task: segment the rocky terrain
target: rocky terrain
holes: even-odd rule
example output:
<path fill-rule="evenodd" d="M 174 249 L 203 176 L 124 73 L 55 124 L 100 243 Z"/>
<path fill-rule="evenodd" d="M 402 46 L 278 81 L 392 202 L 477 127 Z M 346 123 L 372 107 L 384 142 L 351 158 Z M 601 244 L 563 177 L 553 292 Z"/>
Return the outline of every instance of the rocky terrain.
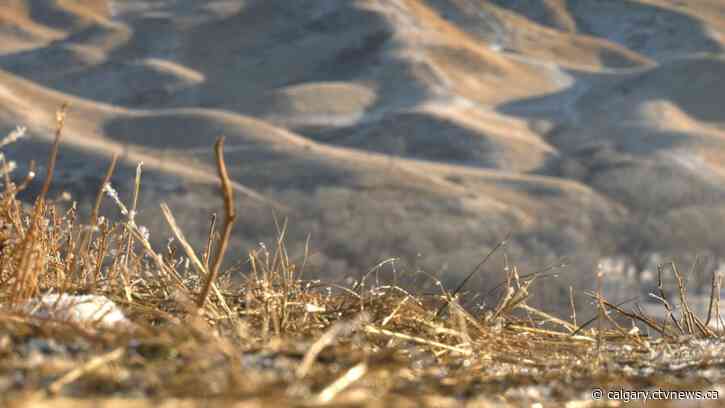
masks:
<path fill-rule="evenodd" d="M 8 133 L 18 125 L 26 126 L 31 137 L 5 149 L 18 163 L 18 176 L 26 172 L 30 158 L 43 164 L 51 142 L 56 110 L 65 101 L 71 103 L 53 194 L 66 190 L 76 199 L 95 195 L 113 153 L 121 154 L 122 165 L 112 182 L 124 198 L 131 194 L 136 163 L 143 161 L 145 170 L 139 218 L 152 231 L 164 231 L 158 203 L 166 200 L 195 245 L 202 245 L 208 226 L 208 214 L 220 208 L 211 146 L 219 134 L 227 137 L 227 160 L 240 197 L 240 218 L 233 245 L 242 254 L 277 235 L 274 220 L 288 220 L 291 256 L 301 258 L 309 234 L 310 250 L 306 273 L 331 278 L 360 274 L 389 257 L 401 258 L 381 269 L 386 274 L 403 274 L 421 284 L 432 273 L 453 286 L 500 240 L 511 234 L 505 253 L 524 270 L 531 271 L 567 256 L 571 267 L 562 271 L 562 286 L 591 287 L 595 262 L 603 256 L 626 256 L 636 264 L 653 252 L 678 257 L 704 253 L 716 257 L 725 250 L 725 111 L 721 108 L 725 87 L 725 4 L 717 0 L 356 0 L 115 0 L 6 0 L 0 11 L 0 131 Z M 474 288 L 490 289 L 503 269 L 500 256 L 469 284 Z M 555 290 L 533 301 L 563 301 Z"/>

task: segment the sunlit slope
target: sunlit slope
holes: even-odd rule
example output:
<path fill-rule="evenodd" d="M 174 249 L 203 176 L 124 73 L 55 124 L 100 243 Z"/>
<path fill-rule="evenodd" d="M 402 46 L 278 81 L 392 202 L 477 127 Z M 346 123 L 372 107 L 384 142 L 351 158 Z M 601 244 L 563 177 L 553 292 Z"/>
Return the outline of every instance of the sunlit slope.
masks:
<path fill-rule="evenodd" d="M 375 0 L 298 2 L 285 0 L 209 1 L 117 0 L 10 0 L 0 11 L 0 129 L 7 132 L 20 123 L 28 126 L 32 139 L 12 148 L 17 157 L 42 159 L 51 141 L 55 109 L 65 101 L 71 104 L 64 141 L 67 151 L 58 170 L 62 187 L 88 194 L 113 153 L 121 153 L 123 171 L 132 173 L 139 160 L 157 180 L 145 193 L 154 209 L 163 191 L 178 210 L 200 215 L 219 203 L 209 198 L 217 183 L 211 146 L 218 136 L 226 136 L 228 162 L 237 190 L 247 198 L 242 217 L 250 228 L 238 234 L 236 245 L 256 245 L 268 232 L 262 225 L 267 205 L 296 221 L 301 231 L 317 237 L 325 271 L 367 267 L 370 254 L 406 257 L 434 271 L 456 258 L 455 274 L 486 246 L 512 231 L 511 251 L 534 262 L 574 252 L 590 255 L 615 251 L 622 231 L 648 217 L 659 217 L 673 228 L 700 210 L 715 214 L 724 194 L 722 86 L 725 72 L 722 62 L 723 6 L 714 0 L 675 2 L 660 0 L 593 1 Z M 203 236 L 205 217 L 181 217 L 192 231 Z M 692 242 L 711 242 L 716 231 L 693 232 Z M 641 237 L 656 246 L 663 232 L 645 230 Z"/>

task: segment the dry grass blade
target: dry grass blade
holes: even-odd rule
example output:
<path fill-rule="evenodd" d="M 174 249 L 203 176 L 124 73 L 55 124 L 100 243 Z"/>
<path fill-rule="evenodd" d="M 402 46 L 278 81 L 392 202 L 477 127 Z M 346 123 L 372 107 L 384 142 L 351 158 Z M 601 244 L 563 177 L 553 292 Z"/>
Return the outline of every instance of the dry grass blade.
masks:
<path fill-rule="evenodd" d="M 34 179 L 36 175 L 36 164 L 34 160 L 29 161 L 29 167 L 25 179 L 15 188 L 15 192 L 20 192 L 26 190 L 27 188 Z"/>
<path fill-rule="evenodd" d="M 602 299 L 602 304 L 608 308 L 614 310 L 620 314 L 632 320 L 640 321 L 657 332 L 664 336 L 668 335 L 665 330 L 665 327 L 657 323 L 651 319 L 639 314 L 635 313 L 631 313 L 624 310 L 618 305 L 613 304 L 610 302 Z"/>
<path fill-rule="evenodd" d="M 210 222 L 209 231 L 207 239 L 207 243 L 205 247 L 205 250 L 203 254 L 203 261 L 205 269 L 208 271 L 209 267 L 209 259 L 212 253 L 214 237 L 217 217 L 216 213 L 213 213 L 210 218 Z"/>
<path fill-rule="evenodd" d="M 709 302 L 708 312 L 705 324 L 709 326 L 713 316 L 713 308 L 715 311 L 715 316 L 716 324 L 720 330 L 725 329 L 725 324 L 724 326 L 720 314 L 720 297 L 722 282 L 722 273 L 713 270 L 711 285 L 711 290 Z"/>
<path fill-rule="evenodd" d="M 127 227 L 130 228 L 138 229 L 135 220 L 139 195 L 141 186 L 141 181 L 143 162 L 138 162 L 136 170 L 136 175 L 134 181 L 134 187 L 132 199 L 131 209 L 128 213 Z M 132 254 L 132 249 L 134 245 L 133 234 L 128 234 L 127 236 L 125 254 L 123 258 L 123 262 L 122 277 L 124 290 L 127 299 L 130 303 L 132 297 L 129 283 L 130 279 L 129 274 L 129 264 Z"/>
<path fill-rule="evenodd" d="M 118 348 L 108 353 L 97 357 L 96 357 L 87 362 L 87 363 L 72 370 L 58 379 L 48 386 L 48 392 L 52 394 L 58 394 L 64 386 L 75 381 L 84 375 L 91 372 L 108 363 L 118 360 L 124 356 L 125 352 L 125 348 Z"/>
<path fill-rule="evenodd" d="M 113 156 L 97 194 L 95 203 L 90 216 L 89 228 L 83 232 L 78 252 L 79 254 L 78 258 L 82 259 L 88 257 L 88 246 L 98 225 L 98 221 L 100 209 L 105 193 L 104 186 L 110 183 L 118 161 L 119 156 L 116 152 Z M 75 263 L 77 258 L 74 258 L 74 263 L 69 270 L 75 271 Z M 98 280 L 98 276 L 94 276 L 94 285 Z"/>
<path fill-rule="evenodd" d="M 386 326 L 395 316 L 404 305 L 411 298 L 410 296 L 406 296 L 398 304 L 389 315 L 384 318 L 381 323 L 381 326 Z"/>
<path fill-rule="evenodd" d="M 590 318 L 580 325 L 578 327 L 575 331 L 570 334 L 570 336 L 574 336 L 580 333 L 588 327 L 599 319 L 599 315 L 598 314 L 595 316 Z M 613 306 L 617 307 L 620 307 L 630 302 L 632 302 L 638 299 L 639 298 L 633 298 L 620 302 Z"/>
<path fill-rule="evenodd" d="M 323 350 L 334 342 L 337 337 L 350 333 L 356 330 L 368 320 L 368 316 L 363 313 L 354 320 L 350 322 L 339 322 L 330 327 L 309 349 L 305 354 L 302 362 L 296 372 L 296 377 L 300 379 L 304 378 L 308 373 L 318 356 Z"/>
<path fill-rule="evenodd" d="M 591 337 L 580 335 L 572 335 L 568 333 L 564 333 L 532 327 L 517 325 L 513 324 L 513 325 L 506 326 L 510 329 L 519 330 L 519 331 L 545 335 L 555 337 L 569 338 L 569 339 L 582 341 L 591 343 L 595 343 L 597 341 Z"/>
<path fill-rule="evenodd" d="M 563 327 L 569 331 L 573 333 L 577 329 L 576 325 L 565 321 L 540 310 L 532 307 L 526 304 L 520 304 L 518 307 L 528 312 L 543 318 L 545 322 L 550 322 L 558 325 Z"/>
<path fill-rule="evenodd" d="M 208 277 L 209 274 L 204 264 L 200 261 L 191 245 L 190 245 L 183 232 L 178 225 L 171 211 L 166 203 L 162 203 L 161 206 L 162 212 L 169 226 L 191 262 L 199 275 L 202 278 Z M 231 314 L 231 310 L 227 304 L 217 285 L 213 283 L 212 288 L 217 298 L 227 314 Z"/>
<path fill-rule="evenodd" d="M 65 122 L 68 104 L 64 103 L 56 113 L 56 127 L 54 140 L 46 173 L 46 177 L 38 197 L 40 201 L 44 201 L 52 181 L 58 153 L 62 132 Z"/>
<path fill-rule="evenodd" d="M 694 334 L 696 328 L 703 337 L 712 337 L 715 335 L 713 331 L 706 326 L 704 322 L 694 313 L 690 307 L 689 301 L 687 295 L 687 286 L 683 277 L 674 262 L 669 263 L 675 277 L 678 287 L 678 294 L 682 310 L 681 317 L 687 330 L 690 335 Z M 694 270 L 698 262 L 697 258 L 692 268 L 691 275 Z"/>
<path fill-rule="evenodd" d="M 110 163 L 100 187 L 96 197 L 95 203 L 91 214 L 90 221 L 91 226 L 97 226 L 98 219 L 101 205 L 105 194 L 104 186 L 108 185 L 111 181 L 113 175 L 118 162 L 119 157 L 118 153 L 114 153 Z"/>
<path fill-rule="evenodd" d="M 182 279 L 176 271 L 165 263 L 163 257 L 154 250 L 148 240 L 135 225 L 130 225 L 129 231 L 142 245 L 145 251 L 157 266 L 158 271 L 162 273 L 162 276 L 171 278 L 178 287 L 186 292 L 189 292 Z"/>
<path fill-rule="evenodd" d="M 574 294 L 573 287 L 569 285 L 569 293 L 570 307 L 571 313 L 570 317 L 572 321 L 572 323 L 576 331 L 577 323 L 577 319 L 576 308 L 574 298 Z"/>
<path fill-rule="evenodd" d="M 21 300 L 29 297 L 37 292 L 38 278 L 43 268 L 35 264 L 41 261 L 42 256 L 39 252 L 37 232 L 43 214 L 45 210 L 45 200 L 53 178 L 61 138 L 66 116 L 67 104 L 63 104 L 56 114 L 56 128 L 54 140 L 51 150 L 45 179 L 42 188 L 36 200 L 31 219 L 31 223 L 23 241 L 20 256 L 20 263 L 17 276 L 13 286 L 13 293 L 9 303 L 15 304 Z"/>
<path fill-rule="evenodd" d="M 500 299 L 493 313 L 488 319 L 489 321 L 493 321 L 502 316 L 511 312 L 515 309 L 524 306 L 526 300 L 529 296 L 528 288 L 533 283 L 537 276 L 536 274 L 529 279 L 522 282 L 522 281 L 515 266 L 508 275 L 507 280 L 507 287 L 505 293 Z"/>
<path fill-rule="evenodd" d="M 652 294 L 649 295 L 660 301 L 666 310 L 669 317 L 675 325 L 681 334 L 685 334 L 685 331 L 678 320 L 675 317 L 673 308 L 667 300 L 667 298 L 664 289 L 662 277 L 663 273 L 663 265 L 658 265 L 657 268 L 658 273 L 657 276 L 657 287 L 659 292 L 659 296 Z"/>
<path fill-rule="evenodd" d="M 170 209 L 166 203 L 161 203 L 160 207 L 167 222 L 178 242 L 180 243 L 186 254 L 197 271 L 200 277 L 207 277 L 208 272 L 202 262 L 200 261 L 192 247 L 186 238 L 183 232 L 178 225 L 174 216 Z"/>
<path fill-rule="evenodd" d="M 497 250 L 506 244 L 506 243 L 511 236 L 511 233 L 509 233 L 504 240 L 500 241 L 479 263 L 460 283 L 453 292 L 449 295 L 449 300 L 455 298 L 457 295 L 463 288 L 466 284 L 480 269 Z M 449 302 L 446 302 L 437 310 L 436 315 L 437 318 L 441 316 L 443 312 L 447 309 Z"/>
<path fill-rule="evenodd" d="M 322 390 L 315 399 L 319 403 L 324 404 L 330 402 L 340 393 L 362 378 L 368 372 L 368 367 L 365 362 L 361 362 L 351 368 L 347 371 L 339 378 Z"/>
<path fill-rule="evenodd" d="M 453 346 L 436 341 L 430 340 L 423 338 L 393 331 L 385 329 L 380 329 L 371 325 L 367 325 L 363 328 L 366 333 L 394 338 L 401 340 L 409 341 L 433 347 L 455 352 L 464 355 L 468 355 L 472 354 L 471 350 L 465 349 L 455 346 Z"/>
<path fill-rule="evenodd" d="M 236 217 L 236 211 L 234 203 L 234 197 L 224 158 L 224 137 L 220 137 L 215 145 L 215 151 L 219 177 L 224 200 L 225 218 L 224 227 L 220 244 L 210 273 L 207 275 L 205 283 L 197 301 L 197 305 L 200 309 L 203 308 L 213 283 L 218 275 L 228 244 Z"/>
<path fill-rule="evenodd" d="M 601 311 L 601 315 L 615 330 L 619 332 L 621 336 L 625 337 L 629 336 L 628 332 L 616 321 L 612 317 L 607 307 L 607 303 L 604 297 L 601 292 L 597 292 L 594 296 L 594 298 L 597 303 L 598 307 Z M 639 337 L 635 335 L 630 337 L 636 342 L 641 343 Z"/>

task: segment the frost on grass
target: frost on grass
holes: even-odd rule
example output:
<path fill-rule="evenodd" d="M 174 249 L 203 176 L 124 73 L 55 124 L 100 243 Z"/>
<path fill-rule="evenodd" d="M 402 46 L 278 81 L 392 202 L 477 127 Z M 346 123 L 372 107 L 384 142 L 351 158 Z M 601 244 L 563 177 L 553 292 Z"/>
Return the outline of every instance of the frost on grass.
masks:
<path fill-rule="evenodd" d="M 29 300 L 24 307 L 26 311 L 36 318 L 69 321 L 76 323 L 112 327 L 130 324 L 124 314 L 114 302 L 104 296 L 95 295 L 46 294 L 40 297 Z"/>
<path fill-rule="evenodd" d="M 4 138 L 0 142 L 0 147 L 3 147 L 13 143 L 22 138 L 26 135 L 27 128 L 23 126 L 18 126 Z"/>

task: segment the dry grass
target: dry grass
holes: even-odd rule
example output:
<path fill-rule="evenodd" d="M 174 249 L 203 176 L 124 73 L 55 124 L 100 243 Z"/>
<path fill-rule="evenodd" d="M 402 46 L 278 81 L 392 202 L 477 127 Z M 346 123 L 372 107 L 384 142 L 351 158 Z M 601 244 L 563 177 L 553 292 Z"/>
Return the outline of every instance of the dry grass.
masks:
<path fill-rule="evenodd" d="M 214 217 L 208 241 L 200 257 L 187 241 L 168 207 L 162 204 L 162 211 L 183 251 L 170 244 L 163 252 L 152 247 L 147 229 L 135 223 L 136 203 L 142 184 L 139 164 L 131 205 L 126 205 L 108 183 L 116 163 L 111 164 L 90 220 L 80 220 L 74 206 L 64 214 L 46 195 L 58 146 L 56 142 L 42 192 L 32 208 L 15 199 L 32 175 L 18 185 L 11 181 L 8 165 L 0 205 L 0 283 L 0 388 L 3 402 L 31 406 L 81 406 L 92 399 L 102 406 L 131 405 L 202 405 L 201 399 L 213 398 L 221 406 L 233 401 L 251 406 L 348 405 L 459 406 L 465 402 L 473 406 L 529 405 L 538 401 L 554 401 L 552 406 L 594 406 L 589 395 L 593 387 L 716 389 L 725 352 L 718 333 L 708 323 L 721 317 L 713 314 L 704 321 L 687 309 L 685 283 L 675 269 L 683 312 L 670 314 L 671 322 L 661 322 L 608 301 L 598 293 L 591 293 L 598 317 L 579 325 L 526 305 L 531 288 L 541 274 L 520 274 L 515 267 L 510 268 L 498 303 L 476 314 L 459 305 L 462 285 L 450 294 L 442 288 L 439 296 L 420 295 L 398 285 L 372 284 L 366 276 L 346 288 L 302 279 L 302 269 L 292 262 L 285 246 L 286 224 L 279 227 L 279 238 L 273 248 L 261 247 L 248 253 L 244 279 L 235 281 L 220 268 L 235 219 L 234 201 L 224 163 L 222 139 L 216 149 L 225 213 L 222 233 L 217 237 Z M 41 317 L 24 308 L 27 301 L 47 292 L 104 295 L 121 306 L 131 323 L 112 327 Z M 97 216 L 100 201 L 107 196 L 116 202 L 121 215 L 116 221 Z M 719 277 L 713 277 L 713 304 L 718 303 Z M 62 134 L 63 114 L 58 115 L 57 142 Z M 659 296 L 668 310 L 672 309 L 663 288 Z M 590 313 L 573 310 L 572 316 Z"/>

